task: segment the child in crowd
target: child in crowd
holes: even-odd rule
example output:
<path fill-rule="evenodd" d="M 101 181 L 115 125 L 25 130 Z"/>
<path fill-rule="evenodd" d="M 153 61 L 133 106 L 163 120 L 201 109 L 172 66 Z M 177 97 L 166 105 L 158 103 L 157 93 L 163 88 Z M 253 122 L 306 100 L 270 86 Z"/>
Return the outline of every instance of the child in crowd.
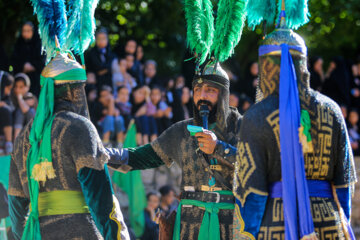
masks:
<path fill-rule="evenodd" d="M 28 105 L 24 99 L 24 97 L 28 92 L 30 88 L 30 79 L 26 74 L 22 73 L 19 73 L 15 75 L 15 79 L 13 91 L 12 96 L 13 103 L 15 107 L 14 114 L 14 139 L 16 138 L 24 126 L 34 117 L 36 112 L 35 109 Z"/>
<path fill-rule="evenodd" d="M 359 114 L 357 110 L 358 109 L 351 109 L 349 112 L 348 120 L 349 126 L 348 124 L 348 129 L 349 137 L 352 149 L 355 156 L 360 156 L 360 133 L 358 124 L 359 122 Z"/>
<path fill-rule="evenodd" d="M 137 144 L 140 146 L 149 143 L 149 136 L 154 137 L 153 135 L 156 134 L 156 122 L 154 128 L 154 122 L 150 116 L 152 111 L 151 106 L 147 100 L 149 96 L 149 90 L 147 86 L 143 86 L 141 87 L 134 87 L 132 94 L 133 98 L 132 111 L 132 115 L 134 116 L 137 130 Z M 148 112 L 148 107 L 150 108 Z"/>
<path fill-rule="evenodd" d="M 112 69 L 113 73 L 113 79 L 112 77 L 113 82 L 113 86 L 114 90 L 121 86 L 126 86 L 130 92 L 132 88 L 136 87 L 137 84 L 135 80 L 127 71 L 128 69 L 127 64 L 128 64 L 126 59 L 122 59 L 116 60 L 117 59 L 113 60 L 117 63 L 115 66 L 114 64 Z M 115 94 L 116 95 L 117 93 L 118 92 L 116 90 Z"/>
<path fill-rule="evenodd" d="M 152 88 L 150 97 L 152 105 L 155 106 L 155 114 L 153 115 L 156 121 L 157 128 L 157 132 L 160 134 L 165 130 L 171 125 L 171 119 L 173 115 L 172 112 L 172 108 L 168 106 L 165 102 L 166 101 L 162 101 L 162 94 L 164 91 L 158 86 L 156 86 Z"/>
<path fill-rule="evenodd" d="M 115 108 L 114 101 L 111 88 L 105 85 L 100 89 L 99 95 L 98 102 L 96 102 L 93 110 L 93 120 L 96 124 L 100 130 L 100 134 L 105 147 L 111 147 L 110 139 L 112 133 L 116 133 L 117 147 L 122 147 L 124 135 L 125 128 L 123 119 L 120 115 L 116 114 Z"/>
<path fill-rule="evenodd" d="M 124 118 L 125 126 L 128 126 L 132 118 L 131 113 L 132 106 L 130 102 L 129 103 L 129 98 L 130 92 L 128 88 L 124 86 L 121 86 L 117 88 L 117 97 L 115 100 L 115 106 L 117 110 L 118 110 L 120 115 Z"/>
<path fill-rule="evenodd" d="M 160 201 L 160 194 L 156 192 L 150 192 L 146 195 L 147 201 L 147 206 L 144 211 L 145 219 L 145 227 L 143 236 L 139 239 L 144 240 L 150 240 L 159 239 L 159 225 L 154 221 L 156 218 L 156 212 L 159 207 Z"/>
<path fill-rule="evenodd" d="M 14 82 L 13 76 L 8 73 L 4 71 L 0 71 L 0 128 L 0 155 L 5 154 L 10 154 L 13 148 L 12 139 L 13 141 L 12 134 L 13 130 L 12 125 L 13 120 L 12 116 L 13 110 L 13 106 L 10 97 Z"/>

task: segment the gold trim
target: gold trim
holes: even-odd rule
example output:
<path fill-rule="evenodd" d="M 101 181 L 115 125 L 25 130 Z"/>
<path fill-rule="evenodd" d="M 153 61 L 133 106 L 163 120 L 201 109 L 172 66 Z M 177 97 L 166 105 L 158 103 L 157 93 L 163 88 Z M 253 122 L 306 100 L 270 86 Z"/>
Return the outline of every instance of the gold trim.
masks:
<path fill-rule="evenodd" d="M 121 232 L 122 228 L 121 223 L 116 217 L 117 216 L 113 216 L 115 215 L 116 205 L 113 201 L 113 208 L 110 214 L 109 213 L 109 218 L 114 221 L 115 221 L 118 226 L 117 239 L 120 240 L 121 240 Z"/>
<path fill-rule="evenodd" d="M 54 83 L 57 84 L 73 83 L 79 83 L 84 82 L 85 84 L 86 80 L 55 80 Z"/>
<path fill-rule="evenodd" d="M 223 170 L 221 165 L 217 165 L 219 164 L 215 165 L 210 165 L 210 169 L 213 170 L 218 171 L 222 171 Z M 208 168 L 205 168 L 206 173 L 208 170 Z"/>
<path fill-rule="evenodd" d="M 276 55 L 280 56 L 281 54 L 281 50 L 275 50 L 277 51 L 273 51 L 266 54 L 261 55 L 260 57 L 265 56 L 272 56 Z M 293 49 L 289 49 L 289 50 L 291 54 L 291 55 L 302 56 L 306 56 L 306 54 L 304 54 L 298 51 Z"/>
<path fill-rule="evenodd" d="M 240 234 L 244 235 L 250 238 L 250 240 L 255 240 L 255 238 L 251 233 L 244 231 L 245 225 L 245 223 L 241 215 L 241 213 L 238 205 L 236 203 L 235 208 L 236 216 L 237 216 L 240 222 Z"/>
<path fill-rule="evenodd" d="M 346 225 L 350 223 L 346 221 L 348 221 L 338 199 L 338 198 L 335 186 L 332 183 L 332 189 L 334 200 L 337 206 L 339 213 L 341 225 L 343 229 L 343 234 L 344 232 L 345 238 L 347 240 L 351 240 L 350 233 L 349 235 L 348 229 Z"/>
<path fill-rule="evenodd" d="M 270 195 L 266 192 L 261 191 L 251 187 L 248 187 L 250 188 L 246 190 L 242 197 L 234 192 L 235 197 L 239 200 L 242 206 L 244 206 L 247 196 L 251 193 L 253 193 L 264 196 L 266 196 Z"/>

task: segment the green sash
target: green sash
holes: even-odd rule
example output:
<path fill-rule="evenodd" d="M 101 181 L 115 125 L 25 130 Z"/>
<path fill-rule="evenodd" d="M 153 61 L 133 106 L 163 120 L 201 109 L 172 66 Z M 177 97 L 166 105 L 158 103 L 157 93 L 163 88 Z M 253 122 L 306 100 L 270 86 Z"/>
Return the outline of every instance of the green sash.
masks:
<path fill-rule="evenodd" d="M 78 191 L 58 190 L 59 191 L 43 192 L 39 193 L 38 203 L 38 207 L 39 217 L 44 216 L 57 215 L 70 214 L 85 213 L 89 213 L 89 209 L 85 201 L 84 196 L 82 192 Z"/>
<path fill-rule="evenodd" d="M 181 217 L 181 213 L 182 205 L 193 205 L 193 206 L 205 208 L 205 211 L 200 229 L 198 239 L 201 240 L 220 240 L 220 227 L 219 223 L 218 214 L 219 210 L 224 209 L 234 209 L 234 204 L 230 203 L 221 203 L 207 202 L 203 202 L 196 200 L 186 199 L 182 199 L 178 207 L 177 212 L 173 235 L 173 240 L 179 240 L 180 238 Z M 220 191 L 220 193 L 225 194 L 233 194 L 229 191 Z"/>

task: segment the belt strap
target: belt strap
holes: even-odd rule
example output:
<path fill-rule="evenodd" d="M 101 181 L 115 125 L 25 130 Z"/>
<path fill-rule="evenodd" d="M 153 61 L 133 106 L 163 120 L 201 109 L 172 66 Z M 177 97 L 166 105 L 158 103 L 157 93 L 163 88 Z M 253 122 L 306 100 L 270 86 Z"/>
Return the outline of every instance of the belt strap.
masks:
<path fill-rule="evenodd" d="M 178 207 L 174 229 L 173 240 L 180 240 L 180 233 L 181 213 L 182 205 L 193 205 L 199 207 L 205 208 L 205 212 L 202 221 L 199 233 L 198 239 L 216 240 L 220 240 L 220 226 L 219 222 L 218 215 L 219 210 L 224 209 L 234 209 L 234 203 L 216 203 L 210 202 L 210 203 L 187 199 L 182 199 Z"/>
<path fill-rule="evenodd" d="M 227 194 L 229 195 L 221 194 L 218 192 L 182 192 L 181 195 L 181 199 L 197 200 L 203 202 L 223 203 L 230 203 L 234 204 L 235 203 L 235 199 L 233 195 Z"/>
<path fill-rule="evenodd" d="M 332 189 L 331 185 L 328 181 L 320 180 L 307 180 L 309 195 L 311 197 L 332 198 L 333 198 Z M 282 192 L 283 194 L 282 187 L 282 182 L 280 181 L 276 181 L 278 182 L 275 182 L 270 185 L 269 192 L 270 198 L 282 198 Z"/>
<path fill-rule="evenodd" d="M 59 191 L 43 192 L 39 193 L 38 206 L 39 216 L 61 215 L 68 214 L 89 213 L 89 210 L 82 192 L 77 191 L 61 190 L 57 190 Z"/>

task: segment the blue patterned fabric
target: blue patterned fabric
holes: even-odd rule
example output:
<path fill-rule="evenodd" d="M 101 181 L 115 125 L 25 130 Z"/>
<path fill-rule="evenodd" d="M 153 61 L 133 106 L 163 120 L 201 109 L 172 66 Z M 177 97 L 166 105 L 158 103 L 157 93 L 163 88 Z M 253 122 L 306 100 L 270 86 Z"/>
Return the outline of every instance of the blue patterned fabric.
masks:
<path fill-rule="evenodd" d="M 347 188 L 337 188 L 336 191 L 338 198 L 339 201 L 342 208 L 343 209 L 346 216 L 348 220 L 350 220 L 351 208 L 351 191 L 350 187 L 345 187 Z"/>

